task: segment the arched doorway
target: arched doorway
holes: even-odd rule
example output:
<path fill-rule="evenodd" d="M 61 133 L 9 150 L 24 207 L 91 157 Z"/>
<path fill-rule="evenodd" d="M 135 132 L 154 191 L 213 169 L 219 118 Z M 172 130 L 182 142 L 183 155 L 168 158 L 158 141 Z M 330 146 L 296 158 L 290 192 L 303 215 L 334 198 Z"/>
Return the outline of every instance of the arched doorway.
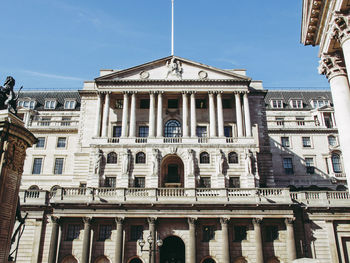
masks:
<path fill-rule="evenodd" d="M 204 259 L 202 263 L 215 263 L 217 262 L 213 259 L 211 258 L 207 258 L 205 259 Z"/>
<path fill-rule="evenodd" d="M 143 263 L 140 259 L 136 257 L 136 258 L 131 259 L 129 262 L 130 263 Z"/>
<path fill-rule="evenodd" d="M 95 263 L 110 263 L 111 261 L 105 256 L 102 256 L 98 257 L 95 261 Z"/>
<path fill-rule="evenodd" d="M 163 187 L 184 187 L 184 165 L 180 157 L 176 155 L 168 155 L 162 160 L 161 169 L 160 186 Z"/>
<path fill-rule="evenodd" d="M 181 238 L 175 236 L 171 236 L 164 239 L 162 247 L 160 249 L 160 263 L 185 263 L 185 245 Z"/>
<path fill-rule="evenodd" d="M 62 263 L 78 263 L 77 259 L 73 256 L 71 254 L 70 256 L 66 256 L 61 262 Z"/>

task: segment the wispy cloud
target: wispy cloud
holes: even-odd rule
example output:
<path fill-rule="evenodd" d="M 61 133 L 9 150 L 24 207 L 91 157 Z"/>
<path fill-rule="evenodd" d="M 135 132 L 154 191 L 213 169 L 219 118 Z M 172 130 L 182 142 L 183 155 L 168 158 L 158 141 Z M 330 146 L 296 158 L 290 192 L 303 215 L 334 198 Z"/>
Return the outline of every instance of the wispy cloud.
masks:
<path fill-rule="evenodd" d="M 84 79 L 76 77 L 53 74 L 46 73 L 33 71 L 27 70 L 23 70 L 22 72 L 30 75 L 35 76 L 43 77 L 53 79 L 65 80 L 78 81 L 84 81 Z"/>

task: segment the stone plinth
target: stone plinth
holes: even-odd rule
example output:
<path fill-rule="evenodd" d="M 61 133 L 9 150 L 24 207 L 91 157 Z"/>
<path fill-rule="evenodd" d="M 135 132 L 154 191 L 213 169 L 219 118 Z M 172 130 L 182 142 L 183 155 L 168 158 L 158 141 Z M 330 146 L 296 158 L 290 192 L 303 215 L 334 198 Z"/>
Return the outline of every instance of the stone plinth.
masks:
<path fill-rule="evenodd" d="M 23 171 L 23 166 L 27 147 L 32 146 L 36 139 L 33 134 L 26 129 L 22 121 L 17 117 L 6 110 L 2 110 L 0 113 L 0 262 L 8 262 L 8 256 L 10 248 L 11 237 L 13 229 L 18 198 L 18 195 L 21 178 Z"/>

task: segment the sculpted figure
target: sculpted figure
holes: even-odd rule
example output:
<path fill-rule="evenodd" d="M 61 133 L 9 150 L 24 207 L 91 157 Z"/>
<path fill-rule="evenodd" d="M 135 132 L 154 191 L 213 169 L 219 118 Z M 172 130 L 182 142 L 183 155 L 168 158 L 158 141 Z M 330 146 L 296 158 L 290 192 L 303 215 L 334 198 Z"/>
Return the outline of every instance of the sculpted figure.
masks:
<path fill-rule="evenodd" d="M 252 163 L 252 157 L 253 157 L 252 153 L 248 151 L 246 154 L 245 165 L 245 170 L 247 175 L 249 175 L 253 174 Z"/>
<path fill-rule="evenodd" d="M 95 174 L 100 174 L 102 163 L 103 153 L 100 149 L 96 149 L 95 158 Z"/>
<path fill-rule="evenodd" d="M 222 151 L 220 150 L 218 155 L 216 159 L 216 173 L 219 174 L 223 174 L 224 157 L 224 155 Z"/>
<path fill-rule="evenodd" d="M 194 150 L 190 149 L 188 151 L 188 158 L 187 162 L 188 170 L 189 175 L 193 175 L 195 174 L 194 167 L 194 160 L 193 151 Z"/>
<path fill-rule="evenodd" d="M 16 97 L 14 90 L 15 82 L 14 77 L 8 76 L 5 81 L 4 86 L 0 86 L 0 110 L 3 109 L 8 109 L 8 110 L 13 112 L 13 113 L 17 114 L 17 102 L 19 93 L 23 87 L 20 88 Z"/>
<path fill-rule="evenodd" d="M 182 76 L 182 70 L 183 72 L 182 66 L 180 61 L 175 61 L 175 60 L 174 56 L 171 60 L 166 62 L 166 67 L 167 65 L 168 70 L 166 78 L 170 77 L 168 76 L 170 75 L 175 76 L 181 78 Z"/>
<path fill-rule="evenodd" d="M 128 148 L 125 153 L 124 152 L 123 156 L 122 173 L 124 174 L 128 174 L 130 169 L 130 151 Z"/>
<path fill-rule="evenodd" d="M 153 175 L 158 175 L 159 167 L 159 150 L 157 149 L 153 149 L 153 156 L 152 160 L 153 170 Z"/>

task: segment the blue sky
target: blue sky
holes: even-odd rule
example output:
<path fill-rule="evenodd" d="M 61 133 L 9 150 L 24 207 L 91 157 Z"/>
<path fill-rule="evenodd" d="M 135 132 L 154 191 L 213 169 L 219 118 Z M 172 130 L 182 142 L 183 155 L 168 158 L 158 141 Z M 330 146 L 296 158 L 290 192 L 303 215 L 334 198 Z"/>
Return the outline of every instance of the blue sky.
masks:
<path fill-rule="evenodd" d="M 99 69 L 119 69 L 131 67 L 170 55 L 171 19 L 171 0 L 59 0 L 11 0 L 1 2 L 0 45 L 0 83 L 2 84 L 8 74 L 14 76 L 18 86 L 23 85 L 25 90 L 46 89 L 81 89 L 84 80 L 91 80 L 98 76 Z M 261 0 L 240 1 L 236 0 L 175 0 L 175 55 L 220 68 L 247 68 L 247 75 L 256 80 L 262 80 L 265 88 L 308 88 L 312 89 L 329 86 L 326 78 L 317 74 L 318 56 L 318 47 L 305 47 L 300 43 L 301 1 Z"/>

